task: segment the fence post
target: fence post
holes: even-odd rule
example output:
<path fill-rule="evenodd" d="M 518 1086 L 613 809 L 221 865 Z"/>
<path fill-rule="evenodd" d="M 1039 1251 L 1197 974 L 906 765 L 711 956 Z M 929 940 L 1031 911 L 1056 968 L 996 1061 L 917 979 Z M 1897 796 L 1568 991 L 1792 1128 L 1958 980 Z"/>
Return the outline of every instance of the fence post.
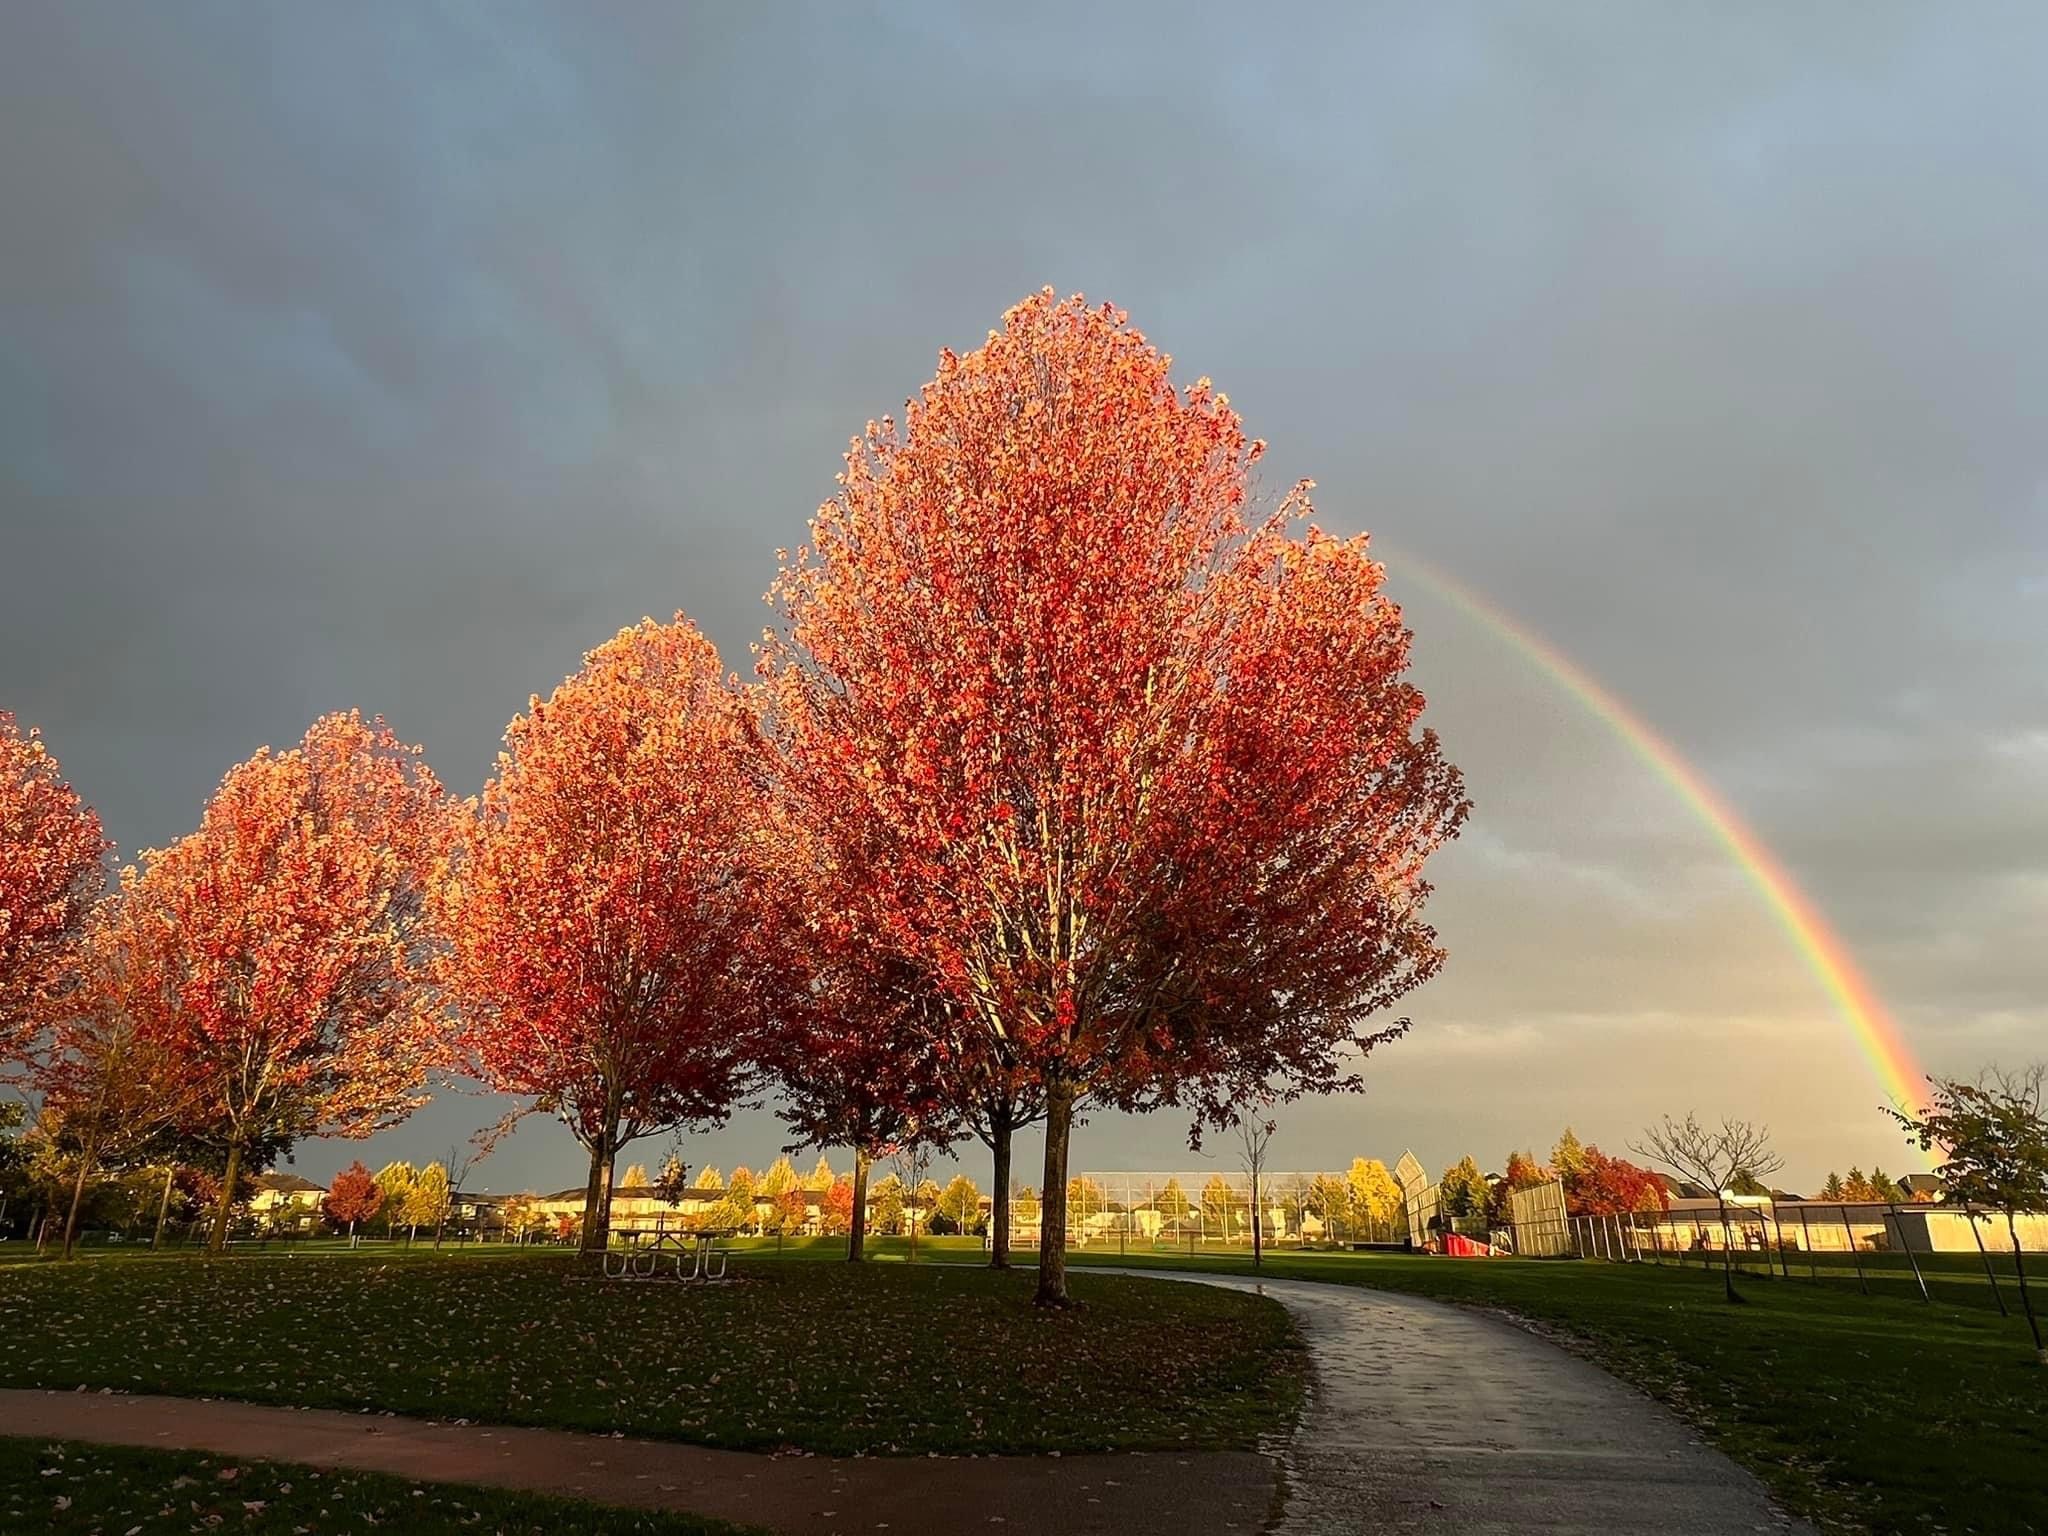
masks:
<path fill-rule="evenodd" d="M 1817 1284 L 1818 1277 L 1807 1207 L 1803 1202 L 1800 1207 L 1800 1216 L 1802 1224 L 1803 1245 L 1808 1253 L 1810 1280 Z"/>
<path fill-rule="evenodd" d="M 1849 1219 L 1845 1204 L 1839 1204 L 1838 1209 L 1847 1238 L 1850 1252 L 1860 1286 L 1864 1294 L 1868 1295 L 1868 1284 L 1860 1263 L 1860 1254 L 1857 1248 L 1855 1235 Z"/>
<path fill-rule="evenodd" d="M 1653 1242 L 1654 1261 L 1660 1268 L 1662 1263 L 1661 1234 L 1660 1225 L 1653 1216 L 1651 1231 Z"/>
<path fill-rule="evenodd" d="M 1976 1210 L 1966 1205 L 1964 1213 L 1969 1221 L 1973 1235 L 1980 1252 L 1987 1276 L 2002 1317 L 2009 1317 L 2009 1311 L 2004 1302 L 1988 1252 L 1983 1245 Z"/>
<path fill-rule="evenodd" d="M 1887 1200 L 1887 1208 L 1891 1218 L 1892 1229 L 1897 1233 L 1901 1246 L 1906 1252 L 1924 1302 L 1932 1302 L 1924 1277 L 1917 1260 L 1917 1255 L 1907 1240 L 1895 1203 Z"/>

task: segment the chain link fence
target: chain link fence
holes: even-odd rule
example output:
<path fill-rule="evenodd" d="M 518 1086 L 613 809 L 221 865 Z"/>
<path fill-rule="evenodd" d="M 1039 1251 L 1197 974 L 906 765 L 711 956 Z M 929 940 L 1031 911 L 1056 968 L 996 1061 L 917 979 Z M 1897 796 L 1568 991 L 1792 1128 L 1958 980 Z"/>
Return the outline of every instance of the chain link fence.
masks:
<path fill-rule="evenodd" d="M 1535 1245 L 1557 1245 L 1577 1257 L 1608 1262 L 1687 1266 L 1859 1289 L 1863 1294 L 1949 1301 L 2008 1313 L 2017 1306 L 2017 1285 L 2028 1255 L 2048 1256 L 2048 1213 L 2021 1214 L 2009 1224 L 2003 1212 L 1948 1205 L 1732 1199 L 1728 1201 L 1674 1200 L 1669 1210 L 1565 1218 L 1561 1235 L 1554 1223 L 1514 1233 L 1517 1252 L 1532 1252 Z M 2029 1280 L 2048 1274 L 2048 1263 L 2037 1259 Z"/>

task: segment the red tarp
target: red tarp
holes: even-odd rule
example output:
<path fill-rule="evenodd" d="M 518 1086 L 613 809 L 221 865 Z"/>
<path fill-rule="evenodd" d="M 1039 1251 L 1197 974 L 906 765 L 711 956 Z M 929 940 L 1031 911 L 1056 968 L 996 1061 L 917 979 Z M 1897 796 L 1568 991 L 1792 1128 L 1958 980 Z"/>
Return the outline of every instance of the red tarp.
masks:
<path fill-rule="evenodd" d="M 1448 1233 L 1443 1238 L 1445 1256 L 1464 1257 L 1489 1257 L 1492 1251 L 1489 1244 L 1455 1233 Z"/>

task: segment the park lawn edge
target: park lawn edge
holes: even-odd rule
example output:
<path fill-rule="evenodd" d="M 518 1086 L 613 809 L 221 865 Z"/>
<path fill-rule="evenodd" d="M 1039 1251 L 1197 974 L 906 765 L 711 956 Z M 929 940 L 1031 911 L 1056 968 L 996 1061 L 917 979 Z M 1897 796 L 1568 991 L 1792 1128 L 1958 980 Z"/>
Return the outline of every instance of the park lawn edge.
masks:
<path fill-rule="evenodd" d="M 46 1391 L 89 1390 L 391 1415 L 431 1422 L 468 1422 L 628 1436 L 761 1454 L 790 1453 L 838 1457 L 1010 1456 L 1258 1450 L 1289 1434 L 1301 1411 L 1309 1370 L 1307 1348 L 1290 1313 L 1268 1298 L 1243 1297 L 1245 1323 L 1235 1351 L 1208 1361 L 1182 1396 L 1164 1398 L 1121 1422 L 1100 1394 L 1118 1372 L 1091 1370 L 1084 1337 L 1070 1380 L 1098 1383 L 1088 1406 L 1062 1414 L 1047 1404 L 967 1430 L 923 1409 L 917 1380 L 905 1377 L 887 1397 L 898 1405 L 886 1423 L 860 1428 L 842 1401 L 866 1396 L 892 1366 L 842 1359 L 816 1395 L 834 1411 L 829 1427 L 813 1416 L 742 1425 L 734 1418 L 695 1423 L 669 1421 L 645 1409 L 620 1415 L 611 1405 L 614 1388 L 637 1401 L 638 1390 L 590 1373 L 608 1398 L 596 1418 L 586 1401 L 494 1398 L 488 1388 L 388 1378 L 351 1382 L 327 1373 L 262 1378 L 277 1370 L 277 1361 L 244 1377 L 235 1355 L 202 1350 L 213 1368 L 196 1374 L 130 1373 L 127 1360 L 27 1362 L 0 1351 L 0 1385 Z M 1017 1291 L 1015 1347 L 1026 1360 L 1034 1350 L 1025 1333 L 1077 1330 L 1099 1317 L 1098 1332 L 1137 1309 L 1156 1310 L 1131 1287 L 1150 1292 L 1143 1278 L 1084 1276 L 1082 1305 L 1064 1313 L 1046 1313 L 1024 1304 L 1032 1272 L 1021 1266 L 999 1280 L 984 1266 L 947 1263 L 867 1266 L 763 1263 L 766 1272 L 800 1270 L 821 1279 L 837 1270 L 870 1287 L 897 1288 L 892 1277 L 929 1287 L 960 1278 L 962 1306 L 989 1299 L 990 1281 Z M 585 1313 L 581 1325 L 628 1328 L 632 1311 L 672 1292 L 637 1282 L 600 1280 L 572 1257 L 548 1255 L 531 1268 L 535 1277 L 588 1297 L 610 1292 L 618 1302 Z M 232 1276 L 285 1262 L 276 1258 L 179 1259 L 126 1259 L 93 1271 L 52 1264 L 32 1271 L 46 1281 L 70 1273 Z M 420 1274 L 468 1268 L 461 1259 L 419 1255 L 394 1266 Z M 522 1315 L 530 1325 L 561 1322 L 559 1314 L 540 1307 Z M 1174 1330 L 1201 1325 L 1199 1309 L 1167 1320 Z M 1084 1295 L 1098 1285 L 1123 1291 L 1119 1300 Z M 42 1305 L 67 1307 L 76 1299 L 52 1291 Z M 84 1312 L 67 1319 L 86 1336 L 94 1331 Z M 989 1390 L 1031 1402 L 992 1377 Z M 333 1274 L 355 1267 L 347 1256 L 335 1253 Z M 1144 1362 L 1132 1356 L 1119 1369 L 1142 1370 Z M 6 1290 L 0 1286 L 0 1318 L 8 1314 Z M 313 1263 L 293 1267 L 310 1278 Z"/>
<path fill-rule="evenodd" d="M 250 1536 L 292 1536 L 292 1532 L 359 1530 L 370 1520 L 365 1506 L 391 1505 L 394 1515 L 376 1523 L 396 1529 L 442 1531 L 588 1532 L 593 1536 L 768 1536 L 764 1529 L 692 1514 L 454 1480 L 199 1450 L 147 1447 L 58 1437 L 0 1434 L 0 1522 L 41 1509 L 39 1527 L 58 1533 L 103 1529 L 108 1518 L 148 1521 L 167 1501 L 189 1503 L 210 1497 L 235 1515 L 220 1527 Z M 63 1476 L 75 1463 L 81 1472 L 113 1473 L 118 1490 L 92 1487 L 83 1506 Z M 336 1493 L 328 1502 L 342 1507 L 331 1525 L 311 1525 L 323 1495 Z M 141 1503 L 117 1517 L 106 1514 L 109 1505 L 134 1499 Z M 74 1500 L 66 1510 L 53 1508 L 59 1495 Z M 209 1512 L 187 1512 L 200 1527 Z M 446 1503 L 458 1500 L 452 1513 L 440 1514 Z"/>

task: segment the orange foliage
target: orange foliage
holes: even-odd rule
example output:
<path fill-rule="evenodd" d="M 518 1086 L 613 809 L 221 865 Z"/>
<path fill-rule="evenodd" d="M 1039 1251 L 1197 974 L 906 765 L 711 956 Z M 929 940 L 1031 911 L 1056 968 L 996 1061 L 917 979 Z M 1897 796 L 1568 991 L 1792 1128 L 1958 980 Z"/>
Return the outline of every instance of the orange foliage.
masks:
<path fill-rule="evenodd" d="M 761 648 L 773 740 L 803 821 L 830 850 L 812 943 L 890 949 L 944 997 L 968 1040 L 1044 1085 L 1049 1116 L 1041 1275 L 1046 1300 L 1061 1297 L 1066 1137 L 1075 1098 L 1182 1103 L 1214 1123 L 1247 1085 L 1272 1079 L 1282 1092 L 1356 1085 L 1355 1056 L 1399 1029 L 1366 1022 L 1436 970 L 1443 957 L 1421 916 L 1423 863 L 1466 814 L 1461 781 L 1419 722 L 1423 698 L 1404 681 L 1409 637 L 1362 539 L 1334 540 L 1310 528 L 1306 482 L 1261 520 L 1247 518 L 1250 473 L 1264 450 L 1206 379 L 1177 394 L 1165 359 L 1116 312 L 1045 292 L 1014 308 L 979 351 L 941 355 L 938 375 L 895 422 L 875 423 L 849 450 L 838 496 L 816 514 L 812 548 L 786 558 L 772 595 L 784 620 Z"/>
<path fill-rule="evenodd" d="M 261 752 L 229 772 L 203 812 L 199 830 L 147 858 L 146 870 L 125 880 L 122 898 L 135 976 L 129 994 L 143 1027 L 184 1061 L 198 1086 L 190 1127 L 227 1147 L 231 1176 L 245 1150 L 267 1139 L 325 1135 L 365 1136 L 402 1118 L 421 1103 L 426 1073 L 445 1056 L 440 1010 L 427 980 L 426 890 L 448 846 L 450 803 L 416 749 L 400 744 L 385 725 L 349 712 L 320 718 L 296 749 Z"/>
<path fill-rule="evenodd" d="M 0 710 L 0 1072 L 23 1062 L 48 1020 L 49 1009 L 78 976 L 88 916 L 103 887 L 108 846 L 96 814 L 64 779 L 57 761 L 34 729 L 22 735 L 12 714 Z"/>
<path fill-rule="evenodd" d="M 464 1053 L 486 1083 L 561 1116 L 592 1155 L 591 1204 L 581 1229 L 586 1245 L 605 1240 L 611 1168 L 619 1150 L 640 1137 L 722 1119 L 745 1088 L 757 1053 L 764 969 L 753 962 L 760 927 L 748 868 L 757 836 L 759 795 L 740 697 L 722 673 L 713 646 L 680 617 L 671 625 L 644 621 L 589 654 L 582 669 L 509 727 L 495 777 L 484 789 L 453 877 L 438 894 L 442 926 L 451 938 L 442 975 L 461 1015 Z"/>

